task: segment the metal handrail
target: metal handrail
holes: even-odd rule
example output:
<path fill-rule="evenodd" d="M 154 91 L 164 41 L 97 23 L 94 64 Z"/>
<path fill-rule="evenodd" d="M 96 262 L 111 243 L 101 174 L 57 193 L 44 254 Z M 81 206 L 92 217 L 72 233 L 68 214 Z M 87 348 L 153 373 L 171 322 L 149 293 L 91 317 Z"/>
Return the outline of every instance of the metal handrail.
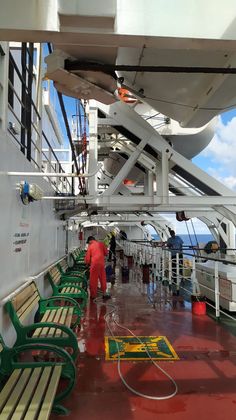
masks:
<path fill-rule="evenodd" d="M 68 254 L 65 254 L 65 255 L 48 266 L 42 271 L 34 276 L 31 276 L 22 284 L 15 290 L 5 297 L 0 301 L 0 306 L 4 306 L 6 302 L 13 298 L 13 297 L 26 287 L 27 284 L 30 283 L 48 272 L 48 270 L 49 270 L 65 258 Z"/>
<path fill-rule="evenodd" d="M 191 277 L 180 274 L 180 268 L 186 268 L 183 263 L 180 264 L 178 253 L 175 259 L 175 268 L 176 286 L 178 290 L 181 289 L 190 295 L 195 295 L 197 300 L 201 289 L 209 290 L 215 297 L 215 303 L 213 304 L 206 302 L 207 305 L 214 308 L 216 318 L 219 319 L 221 314 L 236 322 L 236 318 L 221 309 L 220 304 L 220 299 L 221 295 L 220 288 L 219 262 L 230 265 L 235 266 L 236 262 L 219 258 L 214 258 L 206 256 L 195 256 L 189 253 L 183 252 L 183 258 L 187 256 L 191 256 L 192 260 Z M 145 243 L 139 242 L 133 243 L 127 240 L 128 241 L 124 241 L 124 248 L 128 255 L 136 256 L 136 260 L 141 264 L 152 264 L 152 268 L 155 282 L 158 278 L 166 279 L 170 285 L 173 281 L 172 274 L 172 264 L 173 260 L 171 257 L 171 252 L 169 249 L 162 247 L 156 247 L 149 243 Z M 213 273 L 208 273 L 214 281 L 214 287 L 209 287 L 198 280 L 197 275 L 200 271 L 195 265 L 196 258 L 203 260 L 210 260 L 214 262 L 215 266 L 213 269 Z M 180 281 L 181 277 L 192 284 L 191 290 L 187 289 Z M 150 255 L 152 259 L 150 263 Z"/>

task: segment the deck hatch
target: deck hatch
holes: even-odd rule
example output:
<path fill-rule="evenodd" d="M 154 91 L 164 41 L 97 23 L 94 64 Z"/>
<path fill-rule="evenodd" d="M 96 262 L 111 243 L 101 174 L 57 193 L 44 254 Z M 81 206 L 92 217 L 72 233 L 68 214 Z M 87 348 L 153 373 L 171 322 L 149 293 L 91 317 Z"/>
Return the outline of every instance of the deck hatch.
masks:
<path fill-rule="evenodd" d="M 121 360 L 149 360 L 149 356 L 145 350 L 147 348 L 151 356 L 155 360 L 164 360 L 168 361 L 179 360 L 179 358 L 172 346 L 168 340 L 165 336 L 141 336 L 137 337 L 144 343 L 144 345 L 139 342 L 136 337 L 132 336 L 118 336 L 114 337 L 110 336 L 105 336 L 105 348 L 106 360 L 118 360 L 118 348 L 119 350 Z"/>

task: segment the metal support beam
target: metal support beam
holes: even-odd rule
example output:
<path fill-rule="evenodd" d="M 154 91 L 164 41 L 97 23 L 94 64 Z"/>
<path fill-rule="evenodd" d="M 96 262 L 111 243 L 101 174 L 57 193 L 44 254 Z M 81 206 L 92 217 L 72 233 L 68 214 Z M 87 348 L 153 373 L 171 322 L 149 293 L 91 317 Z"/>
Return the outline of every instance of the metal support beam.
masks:
<path fill-rule="evenodd" d="M 223 195 L 227 196 L 234 195 L 232 191 L 217 180 L 212 177 L 199 168 L 186 158 L 169 146 L 159 133 L 154 129 L 133 110 L 123 103 L 119 102 L 108 107 L 102 106 L 100 107 L 104 109 L 104 112 L 109 114 L 128 130 L 138 137 L 144 139 L 146 138 L 148 145 L 152 147 L 154 151 L 160 155 L 163 152 L 168 148 L 171 155 L 170 163 L 170 167 L 175 165 L 175 164 L 184 169 L 187 174 L 190 174 L 197 179 L 203 184 L 209 186 L 215 195 Z"/>
<path fill-rule="evenodd" d="M 145 173 L 144 176 L 144 195 L 148 195 L 148 173 Z"/>
<path fill-rule="evenodd" d="M 124 179 L 126 178 L 130 171 L 133 167 L 141 153 L 148 141 L 148 139 L 143 139 L 136 148 L 136 149 L 129 158 L 111 183 L 109 187 L 104 193 L 103 195 L 107 196 L 110 195 L 114 194 Z"/>
<path fill-rule="evenodd" d="M 149 171 L 148 172 L 148 196 L 153 196 L 153 172 Z"/>
<path fill-rule="evenodd" d="M 68 71 L 75 71 L 82 70 L 100 72 L 100 71 L 109 73 L 118 71 L 123 72 L 138 72 L 145 73 L 143 72 L 156 73 L 174 73 L 197 74 L 236 74 L 236 68 L 215 67 L 185 66 L 154 66 L 132 65 L 123 65 L 103 64 L 99 64 L 91 62 L 83 62 L 76 60 L 65 60 L 65 69 Z"/>
<path fill-rule="evenodd" d="M 169 149 L 166 149 L 166 150 L 162 152 L 161 169 L 162 167 L 162 190 L 163 204 L 168 204 L 169 200 L 169 182 L 168 178 L 169 172 Z"/>
<path fill-rule="evenodd" d="M 163 195 L 163 189 L 162 172 L 162 167 L 159 162 L 158 164 L 157 162 L 156 169 L 156 195 L 160 197 L 164 196 Z"/>
<path fill-rule="evenodd" d="M 158 132 L 157 132 L 133 110 L 129 108 L 126 104 L 119 102 L 108 107 L 101 104 L 99 106 L 106 115 L 109 115 L 117 121 L 117 122 L 139 138 L 146 139 L 149 146 L 160 155 L 168 148 L 172 158 L 169 160 L 170 168 L 176 165 L 179 167 L 184 169 L 185 173 L 193 178 L 196 178 L 204 186 L 209 187 L 213 195 L 232 196 L 236 197 L 232 191 L 228 188 L 196 166 L 190 161 L 170 147 Z"/>
<path fill-rule="evenodd" d="M 93 172 L 96 170 L 97 166 L 98 155 L 97 128 L 97 107 L 93 105 L 94 101 L 90 101 L 89 114 L 89 168 L 89 172 Z M 92 195 L 96 195 L 97 193 L 97 178 L 95 175 L 94 177 L 90 177 L 88 184 L 89 194 Z"/>
<path fill-rule="evenodd" d="M 168 204 L 162 204 L 162 198 L 156 196 L 150 197 L 139 195 L 138 197 L 134 196 L 126 196 L 125 199 L 126 212 L 129 209 L 135 209 L 145 211 L 147 207 L 156 208 L 156 210 L 174 212 L 182 210 L 183 208 L 193 210 L 201 208 L 204 212 L 207 207 L 213 207 L 217 205 L 224 205 L 232 204 L 236 206 L 236 196 L 202 196 L 196 197 L 174 196 L 170 196 Z M 116 208 L 119 209 L 124 207 L 124 196 L 120 195 L 116 195 L 108 196 L 103 194 L 98 196 L 86 196 L 86 201 L 90 204 L 94 204 L 101 207 L 105 206 L 110 207 Z M 74 198 L 79 202 L 84 202 L 84 198 L 80 196 L 72 196 L 68 197 L 63 197 L 63 200 Z M 49 197 L 52 199 L 55 197 Z M 149 211 L 153 211 L 150 208 Z"/>

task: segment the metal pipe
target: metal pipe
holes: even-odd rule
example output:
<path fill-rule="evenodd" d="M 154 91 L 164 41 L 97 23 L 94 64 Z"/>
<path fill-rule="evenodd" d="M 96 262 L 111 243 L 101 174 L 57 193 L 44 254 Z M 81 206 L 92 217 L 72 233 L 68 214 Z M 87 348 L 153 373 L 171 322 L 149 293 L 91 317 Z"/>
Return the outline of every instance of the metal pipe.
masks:
<path fill-rule="evenodd" d="M 44 196 L 40 199 L 49 200 L 77 200 L 79 202 L 84 203 L 85 200 L 91 200 L 95 199 L 95 197 L 78 195 L 76 196 L 70 195 L 72 196 L 65 196 L 61 195 L 63 196 Z"/>
<path fill-rule="evenodd" d="M 218 74 L 236 74 L 236 68 L 222 67 L 207 67 L 193 66 L 189 67 L 185 66 L 158 66 L 128 65 L 121 65 L 105 64 L 101 64 L 89 62 L 82 62 L 78 60 L 65 60 L 65 69 L 69 71 L 86 70 L 98 71 L 109 72 L 121 71 L 130 72 L 136 72 L 167 73 L 190 73 L 197 74 L 195 73 Z"/>
<path fill-rule="evenodd" d="M 15 290 L 8 295 L 0 301 L 0 306 L 4 306 L 6 302 L 13 298 L 16 295 L 27 286 L 27 284 L 31 283 L 34 280 L 40 277 L 45 274 L 49 270 L 61 261 L 67 256 L 65 255 L 58 260 L 48 266 L 42 271 L 36 275 L 35 276 L 31 276 L 22 284 Z"/>
<path fill-rule="evenodd" d="M 41 172 L 0 172 L 0 175 L 19 176 L 23 176 L 42 177 L 59 177 L 63 178 L 72 177 L 70 178 L 77 177 L 77 178 L 80 177 L 89 178 L 95 176 L 99 171 L 101 169 L 101 165 L 99 165 L 96 170 L 96 171 L 89 173 L 79 174 L 79 175 L 75 173 L 61 173 Z"/>

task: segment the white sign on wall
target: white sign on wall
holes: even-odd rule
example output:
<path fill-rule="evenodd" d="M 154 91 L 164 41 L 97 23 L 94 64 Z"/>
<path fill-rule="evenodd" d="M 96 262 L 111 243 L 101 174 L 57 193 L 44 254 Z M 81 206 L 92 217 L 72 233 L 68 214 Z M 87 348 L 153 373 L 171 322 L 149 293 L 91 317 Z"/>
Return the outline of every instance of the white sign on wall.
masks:
<path fill-rule="evenodd" d="M 14 253 L 19 253 L 25 250 L 29 237 L 30 233 L 29 232 L 29 223 L 28 223 L 24 221 L 20 221 L 20 222 L 14 233 L 13 231 L 13 236 L 12 240 L 13 250 Z"/>

